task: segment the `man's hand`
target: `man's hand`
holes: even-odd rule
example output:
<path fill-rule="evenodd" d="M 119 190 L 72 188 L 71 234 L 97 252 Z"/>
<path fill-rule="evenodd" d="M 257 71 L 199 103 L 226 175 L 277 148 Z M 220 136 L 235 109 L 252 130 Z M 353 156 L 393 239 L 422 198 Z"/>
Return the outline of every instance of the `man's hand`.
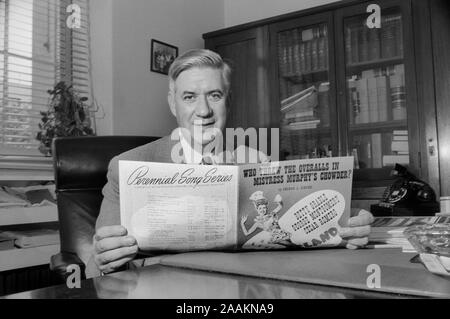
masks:
<path fill-rule="evenodd" d="M 94 236 L 93 244 L 94 248 L 94 262 L 102 273 L 109 273 L 115 271 L 136 256 L 138 249 L 137 242 L 135 238 L 131 236 L 127 236 L 127 231 L 125 227 L 118 225 L 114 226 L 107 226 L 99 228 Z"/>
<path fill-rule="evenodd" d="M 363 247 L 368 243 L 368 237 L 370 233 L 371 229 L 370 224 L 374 221 L 373 215 L 369 212 L 363 209 L 352 209 L 352 215 L 355 210 L 360 212 L 355 216 L 349 218 L 348 223 L 348 227 L 341 228 L 340 235 L 346 242 L 346 248 L 351 249 L 355 249 Z"/>

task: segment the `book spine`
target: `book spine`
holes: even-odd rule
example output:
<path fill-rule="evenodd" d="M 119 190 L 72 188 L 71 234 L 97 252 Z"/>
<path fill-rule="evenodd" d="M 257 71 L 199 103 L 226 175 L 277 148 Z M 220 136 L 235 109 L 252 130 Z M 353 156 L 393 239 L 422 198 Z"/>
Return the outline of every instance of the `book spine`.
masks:
<path fill-rule="evenodd" d="M 361 136 L 360 145 L 360 153 L 359 151 L 360 159 L 360 168 L 370 168 L 372 167 L 372 163 L 371 136 L 369 135 L 363 135 L 365 136 Z"/>
<path fill-rule="evenodd" d="M 317 71 L 319 68 L 319 59 L 318 38 L 319 30 L 318 28 L 314 28 L 313 31 L 314 33 L 313 38 L 311 41 L 311 65 L 312 63 L 311 70 L 313 71 Z"/>
<path fill-rule="evenodd" d="M 300 63 L 301 73 L 305 73 L 307 69 L 306 62 L 306 44 L 302 42 L 300 45 Z"/>
<path fill-rule="evenodd" d="M 395 135 L 403 136 L 407 136 L 408 135 L 408 131 L 406 130 L 394 130 L 393 133 Z"/>
<path fill-rule="evenodd" d="M 393 120 L 403 120 L 407 118 L 406 111 L 406 95 L 404 83 L 404 71 L 403 66 L 396 66 L 394 75 L 390 75 L 390 83 L 391 87 L 390 88 L 392 108 L 392 116 Z"/>
<path fill-rule="evenodd" d="M 369 110 L 368 89 L 368 85 L 367 80 L 366 78 L 362 78 L 357 81 L 358 90 L 360 101 L 360 123 L 369 123 Z"/>
<path fill-rule="evenodd" d="M 373 123 L 374 122 L 379 122 L 378 98 L 377 85 L 377 81 L 373 74 L 371 74 L 371 75 L 367 77 L 368 89 L 369 111 L 369 122 Z"/>
<path fill-rule="evenodd" d="M 346 27 L 345 32 L 345 45 L 346 59 L 346 63 L 349 64 L 353 63 L 352 57 L 353 59 L 352 52 L 352 31 L 350 27 Z"/>
<path fill-rule="evenodd" d="M 322 35 L 323 33 L 324 43 L 324 68 L 327 69 L 328 69 L 329 63 L 329 59 L 328 42 L 328 34 L 326 25 L 324 25 L 323 28 Z"/>
<path fill-rule="evenodd" d="M 359 42 L 359 62 L 364 62 L 369 60 L 369 49 L 368 32 L 368 28 L 365 26 L 361 26 L 358 28 Z"/>
<path fill-rule="evenodd" d="M 347 96 L 348 108 L 350 115 L 350 124 L 357 124 L 361 123 L 360 112 L 360 104 L 359 97 L 357 89 L 357 85 L 356 81 L 352 78 L 348 80 L 348 87 Z"/>
<path fill-rule="evenodd" d="M 381 135 L 382 141 L 382 155 L 392 154 L 391 145 L 393 134 L 390 132 L 386 132 Z"/>
<path fill-rule="evenodd" d="M 314 120 L 302 121 L 298 122 L 294 122 L 289 125 L 293 126 L 301 126 L 312 125 L 316 125 L 320 123 L 320 120 L 316 119 L 312 119 Z"/>
<path fill-rule="evenodd" d="M 316 114 L 317 113 L 313 110 L 309 110 L 311 111 L 297 112 L 289 112 L 285 114 L 286 119 L 295 118 L 306 117 L 315 116 Z"/>
<path fill-rule="evenodd" d="M 399 164 L 404 164 L 408 165 L 409 163 L 409 155 L 387 155 L 383 156 L 383 166 L 393 166 L 398 163 Z"/>
<path fill-rule="evenodd" d="M 323 70 L 326 69 L 326 60 L 325 62 L 326 56 L 325 52 L 326 40 L 323 36 L 318 39 L 318 66 L 319 70 Z"/>
<path fill-rule="evenodd" d="M 279 61 L 279 66 L 280 74 L 281 76 L 285 76 L 287 72 L 286 68 L 287 66 L 287 52 L 286 41 L 284 33 L 280 33 L 278 37 L 278 41 Z"/>
<path fill-rule="evenodd" d="M 378 28 L 368 29 L 369 35 L 369 59 L 372 60 L 376 60 L 380 59 L 380 34 Z"/>
<path fill-rule="evenodd" d="M 299 35 L 298 30 L 293 30 L 293 41 L 294 45 L 293 56 L 293 61 L 294 65 L 293 70 L 295 75 L 298 75 L 302 73 L 300 59 L 300 39 Z"/>
<path fill-rule="evenodd" d="M 320 120 L 323 127 L 329 127 L 330 125 L 330 117 L 329 96 L 329 83 L 321 83 L 318 90 L 318 111 Z"/>
<path fill-rule="evenodd" d="M 396 52 L 397 56 L 402 57 L 403 57 L 403 28 L 402 19 L 400 15 L 396 21 L 395 19 L 395 34 Z"/>
<path fill-rule="evenodd" d="M 396 56 L 396 51 L 395 26 L 392 20 L 392 17 L 382 17 L 382 22 L 383 28 L 381 28 L 381 54 L 382 58 L 391 58 Z"/>
<path fill-rule="evenodd" d="M 352 26 L 351 29 L 351 47 L 352 55 L 351 53 L 352 58 L 351 59 L 352 63 L 357 63 L 361 60 L 359 59 L 358 36 L 358 30 L 357 26 Z"/>
<path fill-rule="evenodd" d="M 360 169 L 359 162 L 358 153 L 357 148 L 353 148 L 352 151 L 352 155 L 354 158 L 354 168 L 356 169 Z"/>
<path fill-rule="evenodd" d="M 393 137 L 393 141 L 408 141 L 408 136 L 400 135 L 394 135 Z"/>
<path fill-rule="evenodd" d="M 371 138 L 372 142 L 372 168 L 381 168 L 382 166 L 382 141 L 380 132 L 375 134 L 372 134 Z"/>
<path fill-rule="evenodd" d="M 308 123 L 312 121 L 316 121 L 317 119 L 317 117 L 300 117 L 296 118 L 291 118 L 286 120 L 287 125 L 288 124 L 297 125 L 303 123 Z"/>
<path fill-rule="evenodd" d="M 286 31 L 287 39 L 287 49 L 288 47 L 287 54 L 287 73 L 290 77 L 294 72 L 294 46 L 292 32 L 290 31 Z"/>
<path fill-rule="evenodd" d="M 378 101 L 378 111 L 379 121 L 387 121 L 388 119 L 388 111 L 387 98 L 386 77 L 383 75 L 381 75 L 376 78 L 376 82 Z"/>
<path fill-rule="evenodd" d="M 409 153 L 409 146 L 408 141 L 397 141 L 393 140 L 391 144 L 391 148 L 393 152 L 400 152 Z"/>
<path fill-rule="evenodd" d="M 310 72 L 312 69 L 312 45 L 311 41 L 307 41 L 305 44 L 305 72 Z"/>

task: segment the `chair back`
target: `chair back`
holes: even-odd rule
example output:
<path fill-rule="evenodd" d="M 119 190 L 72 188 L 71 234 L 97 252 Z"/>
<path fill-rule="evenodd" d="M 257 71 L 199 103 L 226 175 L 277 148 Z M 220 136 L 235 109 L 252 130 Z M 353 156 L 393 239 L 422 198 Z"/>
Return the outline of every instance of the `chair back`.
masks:
<path fill-rule="evenodd" d="M 107 180 L 106 176 L 110 160 L 115 156 L 134 148 L 158 139 L 157 137 L 132 136 L 96 136 L 92 137 L 67 137 L 54 139 L 52 147 L 59 222 L 60 229 L 61 251 L 78 255 L 85 264 L 91 252 L 92 238 L 95 232 L 95 225 L 103 198 L 102 189 Z"/>

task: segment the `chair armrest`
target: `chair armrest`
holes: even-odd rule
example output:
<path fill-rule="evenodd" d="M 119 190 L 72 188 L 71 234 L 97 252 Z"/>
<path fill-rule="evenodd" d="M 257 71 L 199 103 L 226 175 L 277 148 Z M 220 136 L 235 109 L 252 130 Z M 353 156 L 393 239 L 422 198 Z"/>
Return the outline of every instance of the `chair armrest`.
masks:
<path fill-rule="evenodd" d="M 72 273 L 67 271 L 67 267 L 70 265 L 76 265 L 80 267 L 81 279 L 85 279 L 85 265 L 81 259 L 76 254 L 72 253 L 64 252 L 59 252 L 61 253 L 51 256 L 50 265 L 50 269 L 56 277 L 59 282 L 66 282 L 67 277 Z"/>

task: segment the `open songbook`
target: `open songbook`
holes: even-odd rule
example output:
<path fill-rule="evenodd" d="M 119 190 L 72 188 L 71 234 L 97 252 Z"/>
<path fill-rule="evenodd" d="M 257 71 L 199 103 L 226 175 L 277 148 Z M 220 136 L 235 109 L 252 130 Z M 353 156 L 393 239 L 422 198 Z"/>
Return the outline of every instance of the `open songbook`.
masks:
<path fill-rule="evenodd" d="M 335 246 L 340 244 L 342 240 L 339 235 L 339 230 L 346 222 L 350 215 L 353 157 L 340 157 L 276 162 L 235 166 L 221 165 L 194 165 L 128 161 L 119 161 L 120 200 L 121 224 L 127 228 L 129 234 L 136 237 L 140 251 L 242 250 L 253 249 L 282 249 L 299 247 L 304 248 Z"/>

